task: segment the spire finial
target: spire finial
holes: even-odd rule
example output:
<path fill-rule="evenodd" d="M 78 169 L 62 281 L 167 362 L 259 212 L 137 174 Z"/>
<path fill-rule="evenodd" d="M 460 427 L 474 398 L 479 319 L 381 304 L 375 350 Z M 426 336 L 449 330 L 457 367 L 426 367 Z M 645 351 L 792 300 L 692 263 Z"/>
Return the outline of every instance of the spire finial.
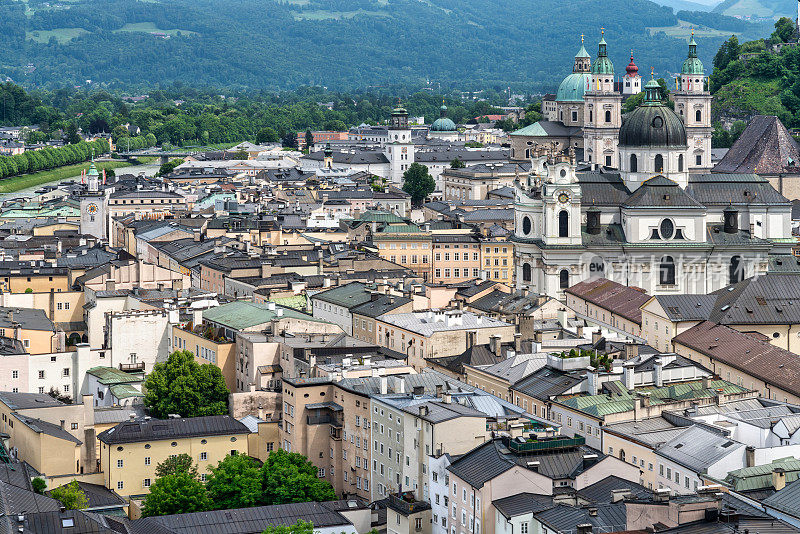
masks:
<path fill-rule="evenodd" d="M 601 35 L 604 35 L 604 32 L 605 28 L 603 27 L 599 28 L 601 29 Z"/>
<path fill-rule="evenodd" d="M 654 67 L 651 66 L 651 79 L 654 79 Z"/>
<path fill-rule="evenodd" d="M 582 33 L 580 37 L 581 37 L 581 42 L 583 45 L 584 41 L 584 34 Z"/>
<path fill-rule="evenodd" d="M 694 33 L 694 29 L 692 26 L 691 30 L 691 34 L 693 37 Z"/>
<path fill-rule="evenodd" d="M 633 59 L 634 53 L 632 48 L 631 51 L 631 59 Z"/>

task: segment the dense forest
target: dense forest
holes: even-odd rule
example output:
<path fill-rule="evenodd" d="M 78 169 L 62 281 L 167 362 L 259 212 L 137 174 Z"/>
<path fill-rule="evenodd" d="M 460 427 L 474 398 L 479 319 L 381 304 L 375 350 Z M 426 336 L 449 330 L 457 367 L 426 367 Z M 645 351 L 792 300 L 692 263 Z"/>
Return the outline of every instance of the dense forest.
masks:
<path fill-rule="evenodd" d="M 128 147 L 128 141 L 118 141 L 129 136 L 128 124 L 142 130 L 130 146 L 137 148 L 167 143 L 176 145 L 211 144 L 250 140 L 264 142 L 295 138 L 296 133 L 311 129 L 342 130 L 364 123 L 375 124 L 387 120 L 393 108 L 397 106 L 397 97 L 374 93 L 336 93 L 318 89 L 305 89 L 277 94 L 267 93 L 243 93 L 235 97 L 224 97 L 213 91 L 204 91 L 177 86 L 148 92 L 148 97 L 135 104 L 105 90 L 85 90 L 63 89 L 55 91 L 39 90 L 30 93 L 11 83 L 0 84 L 0 125 L 38 124 L 41 130 L 32 134 L 37 141 L 52 137 L 59 137 L 72 130 L 80 129 L 85 133 L 111 133 L 121 146 Z M 419 92 L 404 96 L 402 103 L 412 116 L 424 116 L 427 124 L 438 118 L 443 100 L 449 106 L 448 115 L 457 122 L 474 122 L 482 116 L 499 112 L 492 104 L 501 104 L 502 96 L 487 94 L 487 100 L 462 102 L 461 98 Z M 538 102 L 533 102 L 524 125 L 539 119 Z M 517 126 L 513 124 L 500 124 L 510 129 Z"/>
<path fill-rule="evenodd" d="M 486 89 L 538 92 L 552 91 L 569 70 L 583 32 L 592 55 L 602 26 L 612 59 L 621 73 L 632 48 L 639 62 L 665 77 L 678 69 L 684 55 L 688 29 L 680 27 L 672 9 L 644 0 L 516 0 L 508 3 L 491 0 L 313 0 L 74 0 L 56 3 L 49 0 L 0 0 L 0 32 L 5 43 L 0 49 L 0 74 L 24 86 L 46 87 L 100 85 L 106 88 L 153 88 L 178 81 L 197 87 L 283 90 L 306 86 L 323 86 L 334 90 L 371 89 L 398 85 L 447 91 L 454 88 L 466 90 Z M 701 56 L 708 60 L 727 35 L 717 32 L 713 38 L 698 34 Z M 727 26 L 734 27 L 727 18 L 718 16 Z"/>
<path fill-rule="evenodd" d="M 712 111 L 715 118 L 727 122 L 738 119 L 745 120 L 756 114 L 777 115 L 784 124 L 790 127 L 800 127 L 800 47 L 782 45 L 796 39 L 795 21 L 783 17 L 775 25 L 775 30 L 769 38 L 740 43 L 736 37 L 731 37 L 720 47 L 713 60 L 714 70 L 709 82 L 710 91 L 714 96 Z"/>

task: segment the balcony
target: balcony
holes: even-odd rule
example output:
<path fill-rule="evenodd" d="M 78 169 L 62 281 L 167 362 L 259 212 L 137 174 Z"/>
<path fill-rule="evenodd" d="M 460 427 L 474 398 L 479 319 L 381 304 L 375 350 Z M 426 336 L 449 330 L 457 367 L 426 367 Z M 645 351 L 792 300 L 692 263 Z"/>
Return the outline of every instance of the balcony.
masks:
<path fill-rule="evenodd" d="M 405 516 L 409 516 L 415 513 L 430 509 L 431 507 L 430 503 L 423 501 L 419 501 L 414 498 L 413 492 L 406 492 L 401 494 L 390 494 L 387 502 L 387 506 L 400 513 Z"/>
<path fill-rule="evenodd" d="M 573 438 L 558 436 L 548 438 L 520 441 L 521 438 L 510 439 L 505 437 L 503 440 L 508 449 L 518 454 L 523 453 L 552 452 L 563 449 L 573 449 L 585 445 L 585 438 L 581 436 L 577 436 Z"/>
<path fill-rule="evenodd" d="M 322 414 L 318 415 L 310 415 L 306 417 L 306 421 L 307 425 L 317 425 L 328 424 L 336 428 L 342 428 L 343 426 L 342 422 L 338 420 L 335 416 L 328 414 Z"/>
<path fill-rule="evenodd" d="M 139 362 L 137 363 L 120 363 L 118 368 L 122 371 L 127 372 L 141 372 L 145 371 L 145 362 Z"/>

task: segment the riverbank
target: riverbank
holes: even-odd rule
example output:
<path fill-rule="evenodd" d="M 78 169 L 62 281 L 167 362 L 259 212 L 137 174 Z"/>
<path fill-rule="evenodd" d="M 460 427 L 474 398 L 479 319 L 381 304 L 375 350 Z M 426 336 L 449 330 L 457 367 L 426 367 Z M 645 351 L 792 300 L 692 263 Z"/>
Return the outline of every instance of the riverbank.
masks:
<path fill-rule="evenodd" d="M 24 189 L 80 176 L 81 171 L 89 168 L 89 162 L 85 162 L 78 164 L 70 165 L 44 171 L 34 173 L 15 176 L 0 180 L 0 193 L 12 193 Z M 99 171 L 113 169 L 128 167 L 134 165 L 134 163 L 123 161 L 106 161 L 95 163 Z"/>

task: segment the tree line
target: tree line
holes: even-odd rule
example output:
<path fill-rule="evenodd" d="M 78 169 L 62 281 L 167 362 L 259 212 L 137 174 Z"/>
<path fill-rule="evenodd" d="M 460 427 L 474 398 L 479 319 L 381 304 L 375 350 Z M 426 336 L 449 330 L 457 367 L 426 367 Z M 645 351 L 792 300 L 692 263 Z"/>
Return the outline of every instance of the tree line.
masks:
<path fill-rule="evenodd" d="M 5 178 L 22 174 L 31 173 L 86 161 L 94 155 L 109 153 L 109 143 L 104 138 L 89 142 L 83 141 L 58 147 L 48 147 L 37 150 L 28 150 L 22 154 L 0 157 L 0 178 Z"/>

